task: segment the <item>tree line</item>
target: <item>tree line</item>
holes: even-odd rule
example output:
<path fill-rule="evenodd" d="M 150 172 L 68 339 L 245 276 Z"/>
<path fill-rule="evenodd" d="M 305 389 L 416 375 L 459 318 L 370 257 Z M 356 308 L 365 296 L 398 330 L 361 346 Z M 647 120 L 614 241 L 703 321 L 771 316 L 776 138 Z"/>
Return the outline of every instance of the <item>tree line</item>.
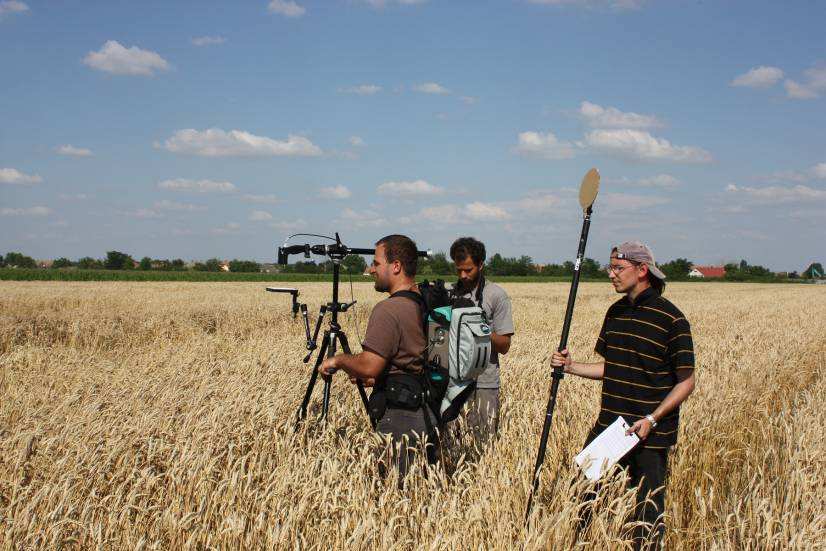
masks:
<path fill-rule="evenodd" d="M 220 272 L 227 266 L 230 272 L 251 273 L 262 271 L 264 265 L 256 261 L 234 259 L 227 263 L 217 258 L 187 264 L 183 259 L 155 259 L 144 257 L 137 261 L 130 255 L 119 251 L 108 251 L 103 259 L 84 257 L 74 261 L 64 257 L 55 259 L 51 265 L 51 269 L 181 271 Z M 492 276 L 566 277 L 573 274 L 574 264 L 571 260 L 559 264 L 536 264 L 530 256 L 506 257 L 497 252 L 486 261 L 485 272 Z M 737 263 L 726 264 L 724 280 L 745 281 L 783 279 L 813 279 L 825 277 L 821 263 L 812 263 L 802 272 L 776 273 L 762 266 L 749 264 L 745 259 Z M 428 258 L 418 258 L 418 274 L 428 276 L 449 276 L 455 274 L 454 264 L 443 251 Z M 267 265 L 268 270 L 279 273 L 312 274 L 324 274 L 333 272 L 333 264 L 330 260 L 319 262 L 309 260 L 296 262 L 285 266 Z M 678 258 L 658 265 L 670 280 L 687 280 L 693 265 L 687 258 Z M 37 268 L 37 263 L 34 259 L 19 252 L 11 252 L 0 256 L 0 267 Z M 584 258 L 580 270 L 583 278 L 597 278 L 606 277 L 605 266 L 590 258 Z M 361 275 L 367 268 L 367 263 L 363 256 L 349 255 L 342 262 L 342 272 Z"/>

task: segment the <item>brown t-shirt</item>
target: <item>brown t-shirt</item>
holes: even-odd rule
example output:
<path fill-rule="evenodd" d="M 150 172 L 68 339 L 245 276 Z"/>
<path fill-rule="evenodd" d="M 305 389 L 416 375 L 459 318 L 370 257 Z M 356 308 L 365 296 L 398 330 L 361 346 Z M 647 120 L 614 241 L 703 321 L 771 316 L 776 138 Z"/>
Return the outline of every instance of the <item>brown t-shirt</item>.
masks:
<path fill-rule="evenodd" d="M 426 345 L 426 341 L 423 333 L 421 311 L 418 303 L 406 297 L 399 296 L 388 298 L 378 303 L 371 312 L 362 347 L 381 356 L 389 362 L 389 374 L 402 372 L 417 373 L 422 372 L 422 355 Z"/>

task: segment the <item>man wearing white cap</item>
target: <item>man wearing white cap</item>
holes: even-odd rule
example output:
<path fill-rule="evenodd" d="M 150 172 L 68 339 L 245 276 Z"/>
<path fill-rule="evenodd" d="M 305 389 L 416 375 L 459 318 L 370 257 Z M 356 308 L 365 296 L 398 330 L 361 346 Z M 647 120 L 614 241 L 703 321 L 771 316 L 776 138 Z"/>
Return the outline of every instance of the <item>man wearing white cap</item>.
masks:
<path fill-rule="evenodd" d="M 632 485 L 638 487 L 635 520 L 647 523 L 636 527 L 633 533 L 635 548 L 659 545 L 664 529 L 662 520 L 669 448 L 677 443 L 680 404 L 691 394 L 695 387 L 693 342 L 689 323 L 679 309 L 661 295 L 665 287 L 665 275 L 657 267 L 650 248 L 639 242 L 626 242 L 612 249 L 607 273 L 616 291 L 626 295 L 609 307 L 594 350 L 605 360 L 597 363 L 575 362 L 567 349 L 553 354 L 552 366 L 564 366 L 564 372 L 602 381 L 601 406 L 599 416 L 586 441 L 586 445 L 621 414 L 632 425 L 628 432 L 635 432 L 642 441 L 619 462 L 627 470 Z"/>

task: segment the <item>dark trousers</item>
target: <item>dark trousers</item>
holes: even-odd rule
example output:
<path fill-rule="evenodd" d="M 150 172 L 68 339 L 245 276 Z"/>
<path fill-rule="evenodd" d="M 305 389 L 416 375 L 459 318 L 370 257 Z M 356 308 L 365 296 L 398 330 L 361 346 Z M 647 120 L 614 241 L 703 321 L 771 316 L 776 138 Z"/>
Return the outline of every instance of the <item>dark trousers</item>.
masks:
<path fill-rule="evenodd" d="M 376 431 L 384 435 L 390 436 L 390 448 L 383 450 L 379 465 L 381 474 L 387 474 L 389 464 L 399 470 L 399 487 L 403 487 L 403 481 L 423 443 L 428 461 L 431 465 L 437 461 L 438 447 L 439 442 L 434 429 L 436 422 L 435 417 L 426 407 L 415 410 L 388 407 L 376 426 Z M 426 442 L 421 441 L 426 437 Z"/>
<path fill-rule="evenodd" d="M 667 473 L 668 449 L 635 448 L 619 461 L 619 465 L 626 470 L 629 476 L 629 487 L 637 487 L 636 500 L 633 520 L 647 524 L 634 527 L 632 534 L 635 549 L 658 549 L 664 534 L 663 519 Z M 591 511 L 589 506 L 580 518 L 577 532 L 584 532 L 590 523 Z M 582 501 L 592 501 L 596 496 L 597 489 L 585 493 Z"/>

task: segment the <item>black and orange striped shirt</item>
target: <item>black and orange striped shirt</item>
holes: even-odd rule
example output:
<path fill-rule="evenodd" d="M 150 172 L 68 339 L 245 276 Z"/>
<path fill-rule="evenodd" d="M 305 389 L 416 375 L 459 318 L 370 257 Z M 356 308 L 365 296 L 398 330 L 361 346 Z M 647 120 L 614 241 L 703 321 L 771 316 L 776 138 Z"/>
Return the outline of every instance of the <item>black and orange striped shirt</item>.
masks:
<path fill-rule="evenodd" d="M 613 304 L 607 312 L 595 349 L 605 360 L 600 413 L 589 439 L 609 425 L 620 415 L 630 424 L 653 412 L 677 383 L 692 373 L 695 365 L 690 325 L 678 308 L 650 287 L 642 292 L 633 303 L 627 296 Z M 679 407 L 661 420 L 642 445 L 648 448 L 665 448 L 676 444 L 679 419 Z"/>

